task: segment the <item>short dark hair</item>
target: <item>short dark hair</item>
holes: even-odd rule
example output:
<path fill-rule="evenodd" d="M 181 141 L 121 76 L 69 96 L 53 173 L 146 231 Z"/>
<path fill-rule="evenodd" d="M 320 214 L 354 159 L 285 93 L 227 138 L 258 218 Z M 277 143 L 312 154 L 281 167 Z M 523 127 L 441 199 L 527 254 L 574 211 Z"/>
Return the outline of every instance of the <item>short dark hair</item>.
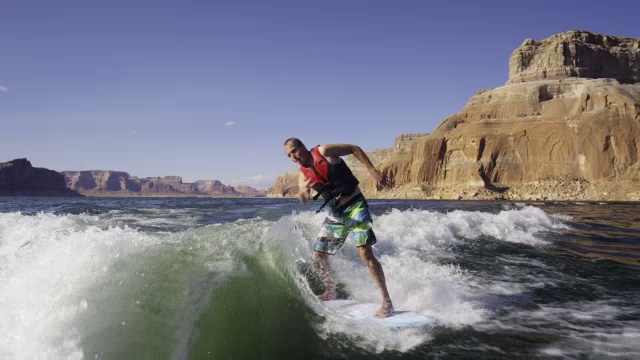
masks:
<path fill-rule="evenodd" d="M 285 146 L 290 142 L 292 143 L 294 147 L 302 147 L 306 148 L 300 139 L 293 137 L 286 139 L 283 145 Z"/>

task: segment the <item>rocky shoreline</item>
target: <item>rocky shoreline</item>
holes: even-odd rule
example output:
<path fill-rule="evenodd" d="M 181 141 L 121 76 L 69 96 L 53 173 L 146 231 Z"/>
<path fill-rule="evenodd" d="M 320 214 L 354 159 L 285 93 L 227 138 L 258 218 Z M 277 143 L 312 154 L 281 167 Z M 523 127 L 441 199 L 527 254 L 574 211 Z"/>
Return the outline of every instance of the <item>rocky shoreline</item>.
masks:
<path fill-rule="evenodd" d="M 433 187 L 425 185 L 416 187 L 417 186 L 406 185 L 387 190 L 377 191 L 364 191 L 367 197 L 373 199 L 412 199 L 455 200 L 480 200 L 484 201 L 493 200 L 520 201 L 556 201 L 565 202 L 582 201 L 586 202 L 599 201 L 605 202 L 640 201 L 640 183 L 636 180 L 592 183 L 580 181 L 545 180 L 515 185 L 509 188 L 490 190 L 484 187 L 464 186 Z"/>

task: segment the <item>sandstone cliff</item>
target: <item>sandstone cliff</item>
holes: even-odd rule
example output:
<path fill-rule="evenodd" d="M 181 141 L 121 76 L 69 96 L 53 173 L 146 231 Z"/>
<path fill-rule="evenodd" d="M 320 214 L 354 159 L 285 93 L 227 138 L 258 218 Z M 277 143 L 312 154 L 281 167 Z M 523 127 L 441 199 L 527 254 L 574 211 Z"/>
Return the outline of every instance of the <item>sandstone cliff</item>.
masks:
<path fill-rule="evenodd" d="M 556 199 L 565 200 L 637 200 L 640 192 L 640 148 L 640 58 L 640 40 L 578 31 L 569 31 L 538 42 L 528 39 L 511 55 L 509 78 L 504 86 L 489 90 L 478 91 L 460 112 L 447 118 L 430 134 L 420 137 L 402 152 L 395 151 L 378 166 L 394 184 L 391 189 L 374 195 L 382 197 L 453 198 L 498 198 L 532 200 Z M 365 181 L 362 188 L 372 196 L 373 183 Z M 271 193 L 280 191 L 273 187 Z"/>
<path fill-rule="evenodd" d="M 43 168 L 34 168 L 27 159 L 16 159 L 8 162 L 0 163 L 0 196 L 80 196 L 79 192 L 70 190 L 66 187 L 64 177 L 59 174 L 55 171 Z"/>
<path fill-rule="evenodd" d="M 286 173 L 277 177 L 275 182 L 273 186 L 269 188 L 267 196 L 272 197 L 296 197 L 298 193 L 298 182 L 297 180 L 300 172 L 298 168 L 294 168 Z"/>
<path fill-rule="evenodd" d="M 59 173 L 64 176 L 67 186 L 71 189 L 82 191 L 96 190 L 109 191 L 118 191 L 123 190 L 136 191 L 140 191 L 140 180 L 134 177 L 130 177 L 128 173 L 119 171 L 64 171 Z"/>
<path fill-rule="evenodd" d="M 165 196 L 264 196 L 264 192 L 248 186 L 243 186 L 238 190 L 231 186 L 225 185 L 217 180 L 202 180 L 191 183 L 183 183 L 181 176 L 173 176 L 142 178 L 131 176 L 126 172 L 105 170 L 93 170 L 89 171 L 65 171 L 61 172 L 69 189 L 77 190 L 84 194 L 91 195 L 109 194 L 116 195 Z"/>

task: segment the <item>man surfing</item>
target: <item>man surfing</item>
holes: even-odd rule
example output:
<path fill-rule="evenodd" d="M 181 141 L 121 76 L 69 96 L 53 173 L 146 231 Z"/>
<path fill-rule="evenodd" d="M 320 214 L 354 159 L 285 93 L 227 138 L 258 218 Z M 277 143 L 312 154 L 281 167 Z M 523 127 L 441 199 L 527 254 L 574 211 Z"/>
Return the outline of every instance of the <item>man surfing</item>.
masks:
<path fill-rule="evenodd" d="M 377 241 L 372 228 L 372 221 L 367 202 L 358 185 L 358 181 L 341 157 L 352 154 L 362 163 L 375 180 L 378 190 L 386 185 L 386 179 L 374 166 L 364 151 L 359 146 L 348 144 L 330 144 L 320 145 L 310 150 L 297 138 L 289 138 L 284 143 L 284 152 L 294 162 L 300 165 L 299 188 L 299 198 L 304 205 L 311 197 L 310 189 L 314 189 L 317 193 L 313 199 L 321 196 L 326 200 L 319 210 L 326 206 L 330 208 L 314 247 L 313 264 L 323 282 L 326 291 L 318 297 L 323 301 L 335 299 L 335 287 L 332 276 L 328 256 L 334 254 L 344 243 L 350 233 L 355 240 L 360 257 L 367 265 L 370 273 L 379 288 L 382 298 L 382 306 L 374 316 L 381 318 L 393 315 L 394 309 L 388 292 L 382 267 L 372 251 L 372 246 Z"/>

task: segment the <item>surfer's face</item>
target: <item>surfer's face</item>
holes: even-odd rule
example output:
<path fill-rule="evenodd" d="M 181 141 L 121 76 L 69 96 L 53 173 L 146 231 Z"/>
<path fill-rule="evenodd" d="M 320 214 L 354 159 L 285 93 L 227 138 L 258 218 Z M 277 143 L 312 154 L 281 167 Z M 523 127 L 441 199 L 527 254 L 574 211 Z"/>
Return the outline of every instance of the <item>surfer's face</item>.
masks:
<path fill-rule="evenodd" d="M 292 142 L 288 142 L 284 147 L 284 151 L 287 156 L 294 162 L 302 166 L 304 166 L 308 161 L 310 153 L 304 146 L 295 146 Z"/>

